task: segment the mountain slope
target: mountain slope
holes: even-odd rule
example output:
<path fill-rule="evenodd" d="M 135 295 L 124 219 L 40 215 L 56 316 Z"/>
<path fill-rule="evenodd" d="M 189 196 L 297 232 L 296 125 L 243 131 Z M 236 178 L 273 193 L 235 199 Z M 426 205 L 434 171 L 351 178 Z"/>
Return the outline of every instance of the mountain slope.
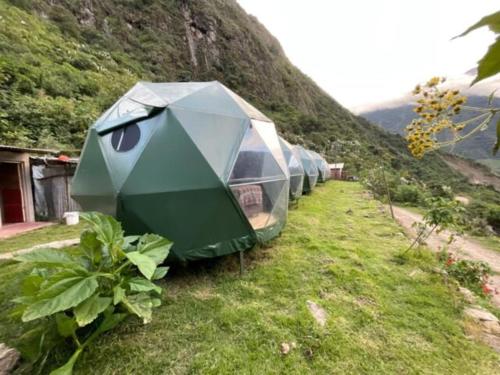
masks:
<path fill-rule="evenodd" d="M 169 81 L 196 81 L 219 80 L 263 111 L 276 122 L 280 132 L 292 142 L 301 143 L 325 154 L 332 160 L 346 160 L 353 171 L 386 161 L 388 166 L 413 170 L 420 178 L 435 178 L 445 175 L 451 180 L 462 181 L 438 157 L 428 156 L 425 164 L 416 162 L 408 155 L 402 138 L 388 134 L 346 110 L 289 62 L 277 40 L 253 17 L 248 15 L 234 0 L 135 0 L 9 0 L 0 1 L 0 142 L 56 147 L 79 148 L 83 142 L 86 129 L 99 114 L 138 80 Z"/>
<path fill-rule="evenodd" d="M 405 102 L 395 107 L 387 108 L 382 108 L 360 114 L 373 123 L 392 133 L 404 135 L 406 126 L 417 116 L 413 110 L 414 106 Z M 484 131 L 478 133 L 472 137 L 466 139 L 448 151 L 474 160 L 481 159 L 500 159 L 500 155 L 493 157 L 491 151 L 496 141 L 496 131 L 494 126 L 490 126 Z M 469 96 L 466 105 L 485 108 L 488 104 L 488 96 Z M 471 113 L 464 113 L 456 118 L 457 122 L 470 118 Z M 496 99 L 493 103 L 496 107 L 500 106 L 500 99 Z"/>

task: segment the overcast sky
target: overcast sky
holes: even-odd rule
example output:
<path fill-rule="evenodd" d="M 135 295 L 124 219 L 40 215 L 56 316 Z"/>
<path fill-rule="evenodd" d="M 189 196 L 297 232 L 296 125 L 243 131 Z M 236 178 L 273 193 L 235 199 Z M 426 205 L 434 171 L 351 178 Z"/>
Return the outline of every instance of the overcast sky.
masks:
<path fill-rule="evenodd" d="M 449 40 L 460 33 L 483 16 L 498 11 L 500 4 L 499 0 L 421 0 L 417 1 L 391 0 L 237 0 L 244 9 L 258 18 L 274 36 L 278 38 L 291 62 L 312 78 L 324 89 L 347 108 L 356 109 L 368 104 L 393 99 L 409 91 L 418 83 L 436 75 L 452 77 L 459 75 L 472 68 L 494 40 L 494 36 L 485 28 L 475 31 L 464 38 Z"/>

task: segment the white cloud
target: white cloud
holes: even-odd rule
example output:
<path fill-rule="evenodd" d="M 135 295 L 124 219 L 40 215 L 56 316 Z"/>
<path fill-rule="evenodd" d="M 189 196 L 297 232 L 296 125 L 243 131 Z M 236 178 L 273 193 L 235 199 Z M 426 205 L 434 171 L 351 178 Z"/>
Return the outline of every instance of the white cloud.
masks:
<path fill-rule="evenodd" d="M 450 41 L 452 37 L 460 33 L 483 16 L 498 10 L 498 2 L 491 0 L 422 0 L 418 1 L 390 0 L 352 0 L 346 1 L 306 0 L 237 0 L 248 13 L 254 15 L 278 38 L 291 61 L 346 107 L 353 108 L 398 97 L 413 88 L 415 84 L 436 75 L 451 77 L 459 75 L 472 68 L 494 40 L 494 35 L 485 29 L 477 30 L 466 37 Z"/>

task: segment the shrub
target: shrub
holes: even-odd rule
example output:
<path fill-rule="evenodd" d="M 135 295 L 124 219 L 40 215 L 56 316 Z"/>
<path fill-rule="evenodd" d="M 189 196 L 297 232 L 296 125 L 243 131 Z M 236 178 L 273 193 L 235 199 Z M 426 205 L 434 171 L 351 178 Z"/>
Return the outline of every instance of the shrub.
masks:
<path fill-rule="evenodd" d="M 394 196 L 394 201 L 398 202 L 407 203 L 415 205 L 421 204 L 424 200 L 424 195 L 418 186 L 414 185 L 399 185 L 396 189 Z"/>
<path fill-rule="evenodd" d="M 480 261 L 474 261 L 454 258 L 452 254 L 447 254 L 447 256 L 441 258 L 444 262 L 445 269 L 450 276 L 454 278 L 462 285 L 480 294 L 489 295 L 492 291 L 487 285 L 487 283 L 491 273 L 491 268 L 487 263 Z"/>
<path fill-rule="evenodd" d="M 101 334 L 112 329 L 130 315 L 135 315 L 147 323 L 152 320 L 152 309 L 160 304 L 161 288 L 152 282 L 165 276 L 168 267 L 158 267 L 167 257 L 172 243 L 158 235 L 148 234 L 141 236 L 124 236 L 120 223 L 111 217 L 96 213 L 82 214 L 82 219 L 90 226 L 81 234 L 80 255 L 73 255 L 67 251 L 48 249 L 40 250 L 15 257 L 17 261 L 30 264 L 34 268 L 24 281 L 20 297 L 14 300 L 20 305 L 15 313 L 21 316 L 22 322 L 42 321 L 46 324 L 38 324 L 24 336 L 37 338 L 23 350 L 27 357 L 40 366 L 52 348 L 67 339 L 73 341 L 76 350 L 67 363 L 51 374 L 71 374 L 74 364 L 84 349 L 91 344 Z"/>

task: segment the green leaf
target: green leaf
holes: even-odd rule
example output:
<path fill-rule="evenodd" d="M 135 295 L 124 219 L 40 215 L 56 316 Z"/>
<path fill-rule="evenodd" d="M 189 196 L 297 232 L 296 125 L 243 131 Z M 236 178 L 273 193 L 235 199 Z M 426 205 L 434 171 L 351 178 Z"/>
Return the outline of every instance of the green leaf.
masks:
<path fill-rule="evenodd" d="M 64 313 L 59 313 L 55 316 L 57 327 L 58 333 L 63 337 L 69 337 L 73 335 L 78 327 L 74 317 L 70 317 L 68 316 Z"/>
<path fill-rule="evenodd" d="M 493 148 L 492 153 L 493 151 L 493 155 L 496 155 L 498 151 L 500 148 L 500 117 L 497 121 L 496 128 L 496 134 L 497 140 L 496 138 L 496 143 Z"/>
<path fill-rule="evenodd" d="M 90 276 L 84 277 L 81 276 L 64 279 L 59 281 L 40 293 L 36 302 L 27 307 L 22 317 L 23 322 L 27 322 L 75 307 L 88 298 L 94 293 L 98 286 L 98 284 L 95 276 Z"/>
<path fill-rule="evenodd" d="M 105 311 L 105 317 L 102 322 L 97 329 L 96 332 L 102 333 L 111 330 L 128 316 L 128 313 L 112 313 L 113 309 L 109 309 Z"/>
<path fill-rule="evenodd" d="M 39 291 L 42 284 L 47 278 L 47 273 L 45 270 L 41 270 L 35 267 L 30 274 L 23 280 L 22 288 L 21 291 L 24 296 L 35 296 Z"/>
<path fill-rule="evenodd" d="M 121 302 L 123 298 L 125 295 L 125 290 L 120 286 L 118 285 L 113 288 L 113 294 L 114 292 L 113 299 L 113 304 L 116 305 Z"/>
<path fill-rule="evenodd" d="M 131 291 L 138 292 L 144 292 L 153 291 L 159 294 L 161 294 L 162 288 L 156 285 L 150 281 L 145 279 L 141 277 L 136 277 L 132 279 L 128 282 Z"/>
<path fill-rule="evenodd" d="M 481 60 L 478 61 L 478 72 L 476 77 L 473 81 L 471 85 L 472 85 L 482 80 L 492 76 L 500 72 L 500 38 L 497 38 L 495 42 L 488 48 L 488 50 Z"/>
<path fill-rule="evenodd" d="M 161 279 L 166 275 L 169 269 L 169 267 L 157 267 L 153 275 L 152 280 L 156 280 Z"/>
<path fill-rule="evenodd" d="M 80 239 L 80 247 L 83 251 L 88 259 L 94 264 L 98 264 L 102 257 L 102 246 L 101 242 L 97 239 L 97 235 L 94 231 L 86 230 L 81 233 Z"/>
<path fill-rule="evenodd" d="M 465 31 L 461 34 L 455 37 L 455 38 L 460 37 L 462 37 L 466 35 L 472 31 L 482 27 L 484 26 L 488 26 L 492 32 L 496 33 L 500 33 L 500 11 L 497 12 L 484 17 L 475 24 L 470 27 Z"/>
<path fill-rule="evenodd" d="M 91 297 L 84 301 L 73 309 L 78 324 L 81 328 L 89 324 L 93 321 L 111 304 L 113 299 L 109 297 L 99 297 L 98 292 Z"/>
<path fill-rule="evenodd" d="M 138 267 L 140 272 L 149 280 L 151 279 L 153 275 L 156 268 L 156 264 L 151 258 L 146 255 L 142 254 L 137 251 L 134 252 L 126 253 L 126 257 L 135 265 Z"/>
<path fill-rule="evenodd" d="M 155 303 L 156 305 L 158 301 L 154 301 L 147 293 L 140 293 L 125 297 L 122 302 L 127 309 L 132 313 L 143 319 L 143 323 L 146 324 L 150 322 L 152 318 L 152 309 Z"/>
<path fill-rule="evenodd" d="M 82 220 L 89 224 L 91 228 L 96 234 L 96 238 L 101 242 L 110 247 L 114 245 L 112 244 L 118 243 L 121 245 L 123 241 L 123 231 L 120 224 L 117 220 L 110 216 L 95 212 L 90 212 L 86 213 L 81 213 L 80 216 Z"/>
<path fill-rule="evenodd" d="M 124 237 L 124 239 L 123 248 L 126 249 L 130 247 L 135 247 L 131 245 L 140 238 L 140 236 L 135 235 L 133 236 L 128 236 Z"/>
<path fill-rule="evenodd" d="M 488 97 L 488 106 L 491 106 L 492 103 L 495 98 L 495 93 L 499 90 L 497 89 L 496 89 L 492 91 Z"/>
<path fill-rule="evenodd" d="M 72 267 L 83 268 L 83 264 L 79 263 L 77 258 L 74 258 L 64 251 L 52 249 L 39 249 L 34 251 L 16 256 L 14 259 L 20 262 L 27 262 L 48 267 Z"/>
<path fill-rule="evenodd" d="M 51 371 L 50 375 L 71 375 L 73 372 L 73 368 L 76 361 L 80 355 L 83 349 L 84 348 L 78 348 L 70 358 L 66 364 L 53 371 Z"/>
<path fill-rule="evenodd" d="M 140 238 L 139 243 L 137 247 L 137 251 L 149 257 L 154 261 L 156 265 L 163 263 L 167 257 L 171 247 L 172 243 L 168 240 L 163 237 L 153 234 L 145 234 Z"/>

